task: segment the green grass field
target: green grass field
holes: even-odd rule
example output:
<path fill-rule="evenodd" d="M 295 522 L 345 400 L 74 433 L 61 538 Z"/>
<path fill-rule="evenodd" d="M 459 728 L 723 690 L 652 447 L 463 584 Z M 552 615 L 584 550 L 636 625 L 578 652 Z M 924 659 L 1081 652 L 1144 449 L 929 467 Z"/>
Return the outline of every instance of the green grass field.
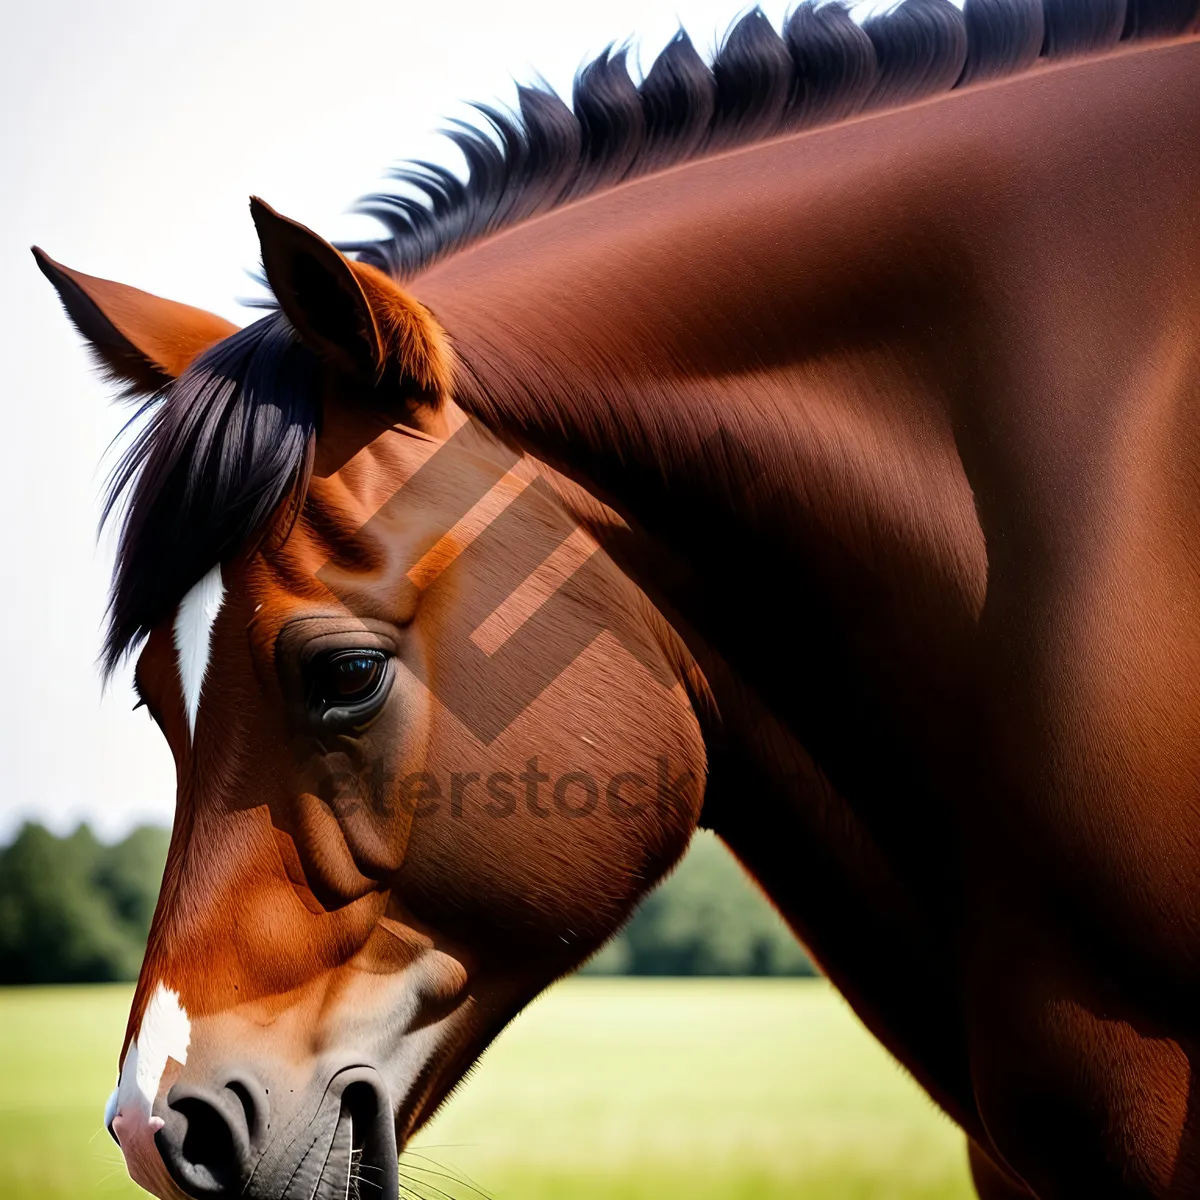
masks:
<path fill-rule="evenodd" d="M 624 1200 L 826 1198 L 830 1200 L 948 1200 L 971 1197 L 962 1137 L 874 1043 L 828 986 L 817 980 L 727 981 L 584 979 L 559 985 L 513 1025 L 404 1159 L 410 1200 L 479 1200 L 479 1192 L 503 1200 Z M 131 992 L 125 986 L 0 990 L 0 1196 L 4 1200 L 115 1199 L 139 1194 L 125 1177 L 117 1149 L 99 1128 Z"/>

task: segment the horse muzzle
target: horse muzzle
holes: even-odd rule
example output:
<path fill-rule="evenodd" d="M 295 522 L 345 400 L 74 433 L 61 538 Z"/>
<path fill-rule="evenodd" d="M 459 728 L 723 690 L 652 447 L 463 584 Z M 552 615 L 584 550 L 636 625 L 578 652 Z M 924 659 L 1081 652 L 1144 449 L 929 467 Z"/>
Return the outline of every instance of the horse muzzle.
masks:
<path fill-rule="evenodd" d="M 119 1114 L 112 1124 L 135 1180 L 162 1196 L 209 1200 L 341 1200 L 352 1195 L 363 1200 L 395 1200 L 398 1195 L 397 1145 L 389 1093 L 379 1074 L 370 1066 L 354 1065 L 337 1070 L 322 1086 L 306 1088 L 298 1103 L 294 1091 L 275 1097 L 249 1073 L 237 1074 L 215 1088 L 176 1084 L 156 1108 L 156 1115 L 135 1130 Z M 147 1139 L 152 1138 L 158 1162 L 149 1161 Z M 159 1162 L 172 1186 L 161 1189 Z"/>

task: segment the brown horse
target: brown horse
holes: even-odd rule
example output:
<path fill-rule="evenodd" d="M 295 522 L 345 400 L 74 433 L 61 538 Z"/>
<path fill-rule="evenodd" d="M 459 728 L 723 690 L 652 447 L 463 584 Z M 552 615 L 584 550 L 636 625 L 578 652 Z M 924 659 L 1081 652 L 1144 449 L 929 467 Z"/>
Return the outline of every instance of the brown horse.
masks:
<path fill-rule="evenodd" d="M 108 1118 L 135 1179 L 163 1197 L 396 1196 L 396 1152 L 522 1004 L 594 951 L 681 853 L 698 819 L 729 842 L 871 1029 L 965 1131 L 982 1197 L 1200 1196 L 1200 55 L 1191 0 L 911 0 L 860 27 L 837 5 L 798 8 L 780 34 L 751 12 L 707 68 L 681 34 L 636 87 L 615 53 L 580 74 L 573 111 L 543 90 L 522 90 L 518 116 L 485 109 L 491 132 L 459 130 L 471 177 L 413 166 L 395 193 L 366 201 L 390 236 L 342 252 L 256 201 L 265 273 L 280 309 L 241 331 L 210 315 L 38 259 L 108 373 L 146 400 L 145 422 L 115 480 L 126 513 L 111 607 L 108 665 L 138 644 L 137 688 L 176 756 L 179 795 L 172 847 Z"/>

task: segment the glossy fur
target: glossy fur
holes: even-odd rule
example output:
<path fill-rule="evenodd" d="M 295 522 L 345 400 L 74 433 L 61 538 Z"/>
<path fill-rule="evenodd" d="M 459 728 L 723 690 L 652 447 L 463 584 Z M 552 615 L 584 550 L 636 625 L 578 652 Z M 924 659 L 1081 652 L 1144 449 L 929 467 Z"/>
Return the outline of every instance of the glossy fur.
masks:
<path fill-rule="evenodd" d="M 753 15 L 708 71 L 676 41 L 638 93 L 608 55 L 584 73 L 572 116 L 497 120 L 504 146 L 427 216 L 394 202 L 392 237 L 354 262 L 260 203 L 253 208 L 280 313 L 227 338 L 189 310 L 43 263 L 79 326 L 131 388 L 155 391 L 154 422 L 125 481 L 136 493 L 114 594 L 112 655 L 147 633 L 137 680 L 178 761 L 179 805 L 167 875 L 126 1039 L 134 1043 L 151 996 L 174 993 L 191 1025 L 186 1063 L 168 1063 L 150 1113 L 115 1115 L 131 1172 L 161 1195 L 342 1196 L 356 1148 L 394 1195 L 394 1153 L 520 1005 L 598 946 L 679 854 L 698 819 L 729 841 L 868 1025 L 966 1132 L 981 1197 L 1189 1197 L 1200 1193 L 1196 1060 L 1200 1021 L 1200 496 L 1195 433 L 1200 420 L 1200 44 L 1115 46 L 1121 37 L 1181 33 L 1196 15 L 1182 4 L 969 5 L 964 16 L 925 0 L 866 32 L 873 68 L 799 69 L 823 44 L 794 32 L 815 21 L 864 53 L 865 43 L 835 11 L 801 9 L 777 48 Z M 314 656 L 345 645 L 391 657 L 389 699 L 360 729 L 314 723 L 305 678 Z M 171 627 L 180 598 L 219 559 L 224 590 L 194 732 L 189 735 Z M 586 778 L 655 780 L 665 760 L 678 787 L 642 806 L 579 805 Z M 813 96 L 839 117 L 975 80 L 973 88 L 799 134 Z M 193 352 L 187 368 L 161 354 L 164 321 Z M 277 372 L 253 371 L 244 350 L 275 339 Z M 211 501 L 269 490 L 274 515 Z M 159 545 L 175 575 L 140 591 Z M 544 677 L 508 725 L 505 699 Z M 1060 60 L 996 82 L 1043 51 Z M 434 800 L 425 781 L 458 778 Z"/>

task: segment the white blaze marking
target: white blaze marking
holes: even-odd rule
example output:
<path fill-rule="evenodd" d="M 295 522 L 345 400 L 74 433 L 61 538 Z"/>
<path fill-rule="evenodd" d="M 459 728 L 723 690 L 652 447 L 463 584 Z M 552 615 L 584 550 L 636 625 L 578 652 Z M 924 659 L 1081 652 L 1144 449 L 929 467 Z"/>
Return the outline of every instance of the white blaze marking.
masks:
<path fill-rule="evenodd" d="M 225 596 L 219 563 L 196 583 L 180 602 L 174 625 L 174 638 L 185 711 L 190 733 L 194 737 L 196 720 L 210 652 L 212 629 Z"/>
<path fill-rule="evenodd" d="M 128 1047 L 116 1089 L 105 1108 L 105 1126 L 112 1124 L 128 1157 L 128 1150 L 141 1129 L 152 1135 L 163 1125 L 162 1118 L 151 1116 L 153 1107 L 169 1058 L 185 1065 L 190 1042 L 190 1021 L 177 993 L 159 982 L 143 1014 L 138 1031 Z"/>
<path fill-rule="evenodd" d="M 190 1039 L 190 1020 L 180 1003 L 178 992 L 166 989 L 160 981 L 143 1015 L 138 1034 L 130 1050 L 136 1055 L 136 1086 L 149 1107 L 153 1105 L 169 1057 L 181 1064 L 186 1063 Z"/>

